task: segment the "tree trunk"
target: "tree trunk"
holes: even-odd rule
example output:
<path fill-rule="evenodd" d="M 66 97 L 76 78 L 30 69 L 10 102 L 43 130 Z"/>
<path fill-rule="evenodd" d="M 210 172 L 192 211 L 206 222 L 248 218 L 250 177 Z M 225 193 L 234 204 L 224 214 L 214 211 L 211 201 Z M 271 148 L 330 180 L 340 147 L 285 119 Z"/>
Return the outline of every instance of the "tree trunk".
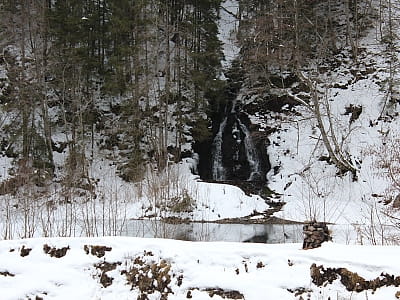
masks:
<path fill-rule="evenodd" d="M 332 161 L 339 170 L 343 173 L 349 171 L 355 176 L 357 170 L 352 164 L 345 156 L 342 149 L 337 142 L 336 136 L 332 129 L 330 132 L 331 136 L 330 137 L 323 121 L 320 103 L 320 98 L 317 91 L 314 83 L 301 72 L 297 72 L 297 76 L 299 77 L 301 81 L 307 85 L 310 91 L 311 95 L 312 102 L 312 106 L 308 105 L 307 106 L 312 112 L 317 121 L 317 125 L 320 131 L 323 143 Z M 328 118 L 331 118 L 330 111 L 328 107 L 327 110 Z M 300 98 L 296 97 L 293 99 L 297 100 Z M 331 128 L 333 125 L 330 119 Z"/>

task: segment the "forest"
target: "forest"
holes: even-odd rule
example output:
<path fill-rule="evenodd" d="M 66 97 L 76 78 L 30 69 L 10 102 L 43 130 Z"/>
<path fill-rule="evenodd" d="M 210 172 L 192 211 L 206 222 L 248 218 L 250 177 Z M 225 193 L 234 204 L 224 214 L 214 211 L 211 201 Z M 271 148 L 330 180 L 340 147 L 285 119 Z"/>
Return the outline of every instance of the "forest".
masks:
<path fill-rule="evenodd" d="M 201 196 L 200 182 L 215 184 L 221 190 L 223 184 L 238 186 L 247 195 L 261 196 L 262 212 L 248 206 L 239 213 L 240 217 L 250 217 L 248 210 L 270 216 L 282 207 L 295 211 L 291 205 L 301 202 L 302 216 L 282 217 L 291 220 L 321 219 L 326 222 L 340 214 L 336 200 L 350 199 L 355 188 L 359 194 L 351 205 L 356 207 L 367 198 L 370 214 L 380 217 L 380 203 L 391 203 L 397 197 L 399 160 L 393 152 L 398 142 L 395 129 L 399 96 L 398 79 L 398 4 L 391 1 L 354 0 L 332 1 L 305 0 L 235 1 L 209 0 L 119 0 L 65 0 L 5 0 L 1 2 L 0 111 L 2 176 L 0 186 L 5 224 L 3 237 L 32 236 L 65 213 L 77 222 L 83 218 L 88 236 L 94 234 L 91 229 L 99 214 L 117 220 L 149 216 L 195 220 L 201 210 L 210 210 L 208 219 L 223 219 L 220 213 L 201 202 L 214 196 Z M 11 233 L 15 213 L 23 226 L 23 233 Z M 347 193 L 331 201 L 338 190 Z M 125 202 L 125 207 L 117 212 L 114 207 Z M 63 213 L 53 215 L 57 207 L 62 207 Z M 394 219 L 396 214 L 392 211 L 384 213 Z M 78 206 L 84 216 L 75 214 Z M 127 189 L 122 194 L 117 186 Z"/>
<path fill-rule="evenodd" d="M 13 171 L 16 176 L 37 180 L 36 184 L 45 185 L 61 174 L 55 168 L 62 168 L 62 181 L 67 185 L 79 185 L 82 178 L 87 177 L 86 167 L 96 148 L 117 152 L 114 159 L 118 165 L 120 176 L 128 181 L 140 180 L 146 163 L 151 162 L 161 171 L 171 160 L 177 162 L 183 157 L 190 156 L 196 144 L 209 143 L 216 130 L 216 122 L 226 101 L 227 90 L 238 89 L 243 85 L 261 98 L 272 89 L 284 89 L 293 81 L 300 82 L 308 92 L 314 88 L 313 78 L 302 78 L 299 74 L 306 70 L 328 68 L 335 60 L 335 55 L 346 49 L 356 65 L 359 54 L 359 39 L 377 16 L 371 1 L 284 1 L 240 1 L 235 17 L 239 22 L 237 41 L 240 52 L 231 67 L 224 70 L 221 64 L 223 57 L 222 43 L 218 38 L 218 24 L 221 2 L 213 0 L 173 1 L 10 1 L 3 2 L 1 9 L 2 63 L 3 76 L 1 81 L 2 135 L 1 152 L 6 156 L 14 159 Z M 331 160 L 343 171 L 355 171 L 342 152 L 336 153 L 331 141 L 324 138 Z M 380 38 L 388 43 L 389 53 L 393 36 L 392 21 L 390 17 L 380 29 Z M 278 97 L 276 106 L 283 106 L 286 101 L 302 101 L 297 97 Z M 10 188 L 3 184 L 6 193 L 26 183 L 14 181 Z M 66 154 L 62 162 L 55 162 L 54 152 Z M 320 109 L 314 105 L 316 116 Z"/>

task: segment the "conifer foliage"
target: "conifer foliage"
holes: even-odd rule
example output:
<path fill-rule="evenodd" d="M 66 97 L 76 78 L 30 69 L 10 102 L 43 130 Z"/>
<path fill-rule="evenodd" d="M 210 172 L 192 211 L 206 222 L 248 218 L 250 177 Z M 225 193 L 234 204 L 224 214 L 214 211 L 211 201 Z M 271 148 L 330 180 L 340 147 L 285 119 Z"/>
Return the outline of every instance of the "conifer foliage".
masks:
<path fill-rule="evenodd" d="M 14 1 L 4 1 L 0 4 L 1 40 L 2 57 L 0 66 L 4 76 L 1 83 L 1 113 L 6 121 L 2 123 L 2 154 L 14 158 L 16 173 L 22 163 L 31 173 L 39 171 L 46 174 L 46 181 L 56 175 L 56 168 L 66 170 L 62 176 L 63 180 L 75 185 L 75 179 L 88 177 L 88 168 L 97 149 L 103 150 L 106 155 L 112 153 L 116 158 L 122 177 L 127 180 L 138 180 L 143 173 L 143 167 L 146 162 L 154 162 L 161 171 L 171 159 L 179 160 L 182 154 L 182 147 L 190 133 L 188 125 L 193 126 L 193 119 L 203 123 L 210 98 L 221 85 L 218 79 L 222 54 L 217 25 L 220 0 L 134 0 L 58 0 L 52 1 L 18 0 Z M 64 154 L 64 162 L 54 162 L 53 155 L 56 151 Z M 3 116 L 11 112 L 12 120 Z"/>

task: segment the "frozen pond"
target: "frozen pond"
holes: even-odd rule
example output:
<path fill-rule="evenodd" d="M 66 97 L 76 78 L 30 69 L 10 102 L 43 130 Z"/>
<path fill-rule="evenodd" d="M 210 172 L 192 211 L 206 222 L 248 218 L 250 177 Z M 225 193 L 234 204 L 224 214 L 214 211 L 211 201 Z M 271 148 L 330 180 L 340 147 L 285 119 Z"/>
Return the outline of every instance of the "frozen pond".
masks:
<path fill-rule="evenodd" d="M 129 220 L 124 224 L 123 228 L 118 235 L 129 236 L 152 238 L 166 238 L 191 241 L 214 241 L 237 242 L 274 243 L 303 243 L 303 224 L 229 224 L 207 223 L 170 224 L 159 221 L 147 220 Z M 342 225 L 328 225 L 332 238 L 333 242 L 344 244 L 373 244 L 377 245 L 394 244 L 399 244 L 398 231 L 391 226 L 384 226 L 377 228 L 365 225 L 340 224 Z"/>
<path fill-rule="evenodd" d="M 44 219 L 31 219 L 29 223 L 19 219 L 10 219 L 8 223 L 0 219 L 0 239 L 14 239 L 36 237 L 86 237 L 109 236 L 125 236 L 149 238 L 162 238 L 192 241 L 250 242 L 257 243 L 303 243 L 303 224 L 243 224 L 195 222 L 180 224 L 170 224 L 159 220 L 149 219 L 142 220 L 134 219 L 89 218 L 83 219 L 74 218 L 66 219 L 54 219 L 47 222 L 38 222 Z M 399 228 L 387 225 L 371 226 L 364 224 L 344 224 L 340 225 L 328 225 L 334 242 L 343 244 L 380 245 L 395 245 L 400 244 L 399 234 Z"/>
<path fill-rule="evenodd" d="M 238 242 L 282 243 L 293 243 L 302 242 L 302 225 L 262 224 L 228 224 L 206 223 L 170 224 L 159 221 L 145 220 L 128 220 L 120 234 L 127 236 L 166 238 L 191 241 L 215 241 Z"/>

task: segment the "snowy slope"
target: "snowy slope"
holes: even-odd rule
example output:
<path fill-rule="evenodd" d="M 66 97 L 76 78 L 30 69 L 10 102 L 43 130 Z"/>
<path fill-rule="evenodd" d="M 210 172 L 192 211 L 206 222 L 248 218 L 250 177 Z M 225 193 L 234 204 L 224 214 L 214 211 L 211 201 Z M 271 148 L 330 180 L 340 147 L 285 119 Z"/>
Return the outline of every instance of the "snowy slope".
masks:
<path fill-rule="evenodd" d="M 338 176 L 338 170 L 333 164 L 329 164 L 324 158 L 328 157 L 328 153 L 323 144 L 315 117 L 307 108 L 298 105 L 294 110 L 281 114 L 277 118 L 272 114 L 268 120 L 261 120 L 265 124 L 278 130 L 269 136 L 271 143 L 268 149 L 272 167 L 279 170 L 275 175 L 272 169 L 268 175 L 270 188 L 283 195 L 282 200 L 287 203 L 283 211 L 276 215 L 294 220 L 317 219 L 338 224 L 359 223 L 365 224 L 378 223 L 393 224 L 393 220 L 383 215 L 382 210 L 396 217 L 398 212 L 391 210 L 391 205 L 383 205 L 384 202 L 396 197 L 399 191 L 393 188 L 393 181 L 387 175 L 387 169 L 383 169 L 380 162 L 385 159 L 390 163 L 397 163 L 395 152 L 381 151 L 398 139 L 399 117 L 399 107 L 396 101 L 389 102 L 388 97 L 397 98 L 397 83 L 391 96 L 389 95 L 390 65 L 392 56 L 393 68 L 397 68 L 399 57 L 399 39 L 394 40 L 394 52 L 390 52 L 388 44 L 382 41 L 378 32 L 379 20 L 375 20 L 374 26 L 366 31 L 360 39 L 358 59 L 354 61 L 350 54 L 350 49 L 339 54 L 338 66 L 327 71 L 310 70 L 307 75 L 316 85 L 323 108 L 324 123 L 329 135 L 331 128 L 343 151 L 349 154 L 351 162 L 357 169 L 357 181 L 349 172 L 343 176 Z M 352 107 L 358 107 L 362 111 L 357 117 L 348 111 Z M 332 129 L 329 124 L 328 108 L 334 125 Z M 398 18 L 394 17 L 393 28 L 398 28 Z M 398 82 L 398 72 L 394 71 L 393 82 Z M 254 116 L 253 121 L 260 122 L 260 117 Z M 393 14 L 399 15 L 398 9 L 393 8 Z"/>
<path fill-rule="evenodd" d="M 261 128 L 268 126 L 279 129 L 268 137 L 271 143 L 268 149 L 269 158 L 273 168 L 268 175 L 268 188 L 282 195 L 279 199 L 287 204 L 274 216 L 299 221 L 314 219 L 350 226 L 353 230 L 360 225 L 367 225 L 368 230 L 392 233 L 398 222 L 384 214 L 391 205 L 385 205 L 383 200 L 396 197 L 396 190 L 389 190 L 390 182 L 378 165 L 382 144 L 398 139 L 399 117 L 398 104 L 388 105 L 382 110 L 387 95 L 389 68 L 387 44 L 381 42 L 377 33 L 378 22 L 360 39 L 358 64 L 353 63 L 349 57 L 342 58 L 341 64 L 329 73 L 318 74 L 318 87 L 321 94 L 327 98 L 336 125 L 335 132 L 358 169 L 358 180 L 354 181 L 351 175 L 338 176 L 336 167 L 318 159 L 328 154 L 322 144 L 315 120 L 306 108 L 297 105 L 296 111 L 278 115 L 271 113 L 263 117 L 261 113 L 249 116 L 254 123 L 259 123 Z M 159 218 L 171 216 L 191 219 L 197 221 L 212 221 L 228 218 L 248 216 L 255 211 L 262 212 L 270 207 L 260 196 L 250 196 L 234 186 L 201 182 L 197 176 L 191 174 L 190 169 L 195 169 L 196 159 L 190 159 L 166 169 L 162 174 L 156 174 L 149 165 L 144 181 L 137 183 L 127 183 L 120 178 L 112 153 L 106 154 L 95 147 L 88 171 L 93 182 L 95 194 L 72 193 L 66 197 L 57 183 L 52 184 L 45 195 L 33 196 L 28 189 L 16 195 L 0 195 L 0 237 L 5 238 L 16 238 L 37 236 L 117 235 L 121 233 L 121 224 L 132 218 Z M 219 25 L 220 33 L 219 37 L 224 44 L 225 68 L 240 51 L 234 41 L 238 21 L 233 15 L 237 14 L 238 1 L 224 1 Z M 0 183 L 10 176 L 11 159 L 0 157 Z M 164 208 L 174 202 L 189 199 L 189 206 L 186 211 L 170 212 Z M 345 109 L 351 105 L 361 107 L 363 112 L 354 121 Z M 394 22 L 398 22 L 399 10 L 393 10 Z M 55 154 L 56 161 L 64 159 L 65 154 Z M 389 211 L 396 217 L 397 211 Z M 396 60 L 400 53 L 394 52 Z M 5 76 L 0 69 L 0 77 Z M 395 46 L 399 49 L 398 40 Z"/>
<path fill-rule="evenodd" d="M 60 239 L 34 239 L 0 242 L 0 280 L 1 300 L 26 299 L 203 299 L 244 299 L 248 300 L 275 299 L 322 299 L 384 299 L 394 299 L 399 288 L 390 286 L 379 288 L 375 292 L 369 289 L 358 293 L 346 290 L 339 277 L 330 284 L 325 282 L 320 288 L 314 284 L 310 276 L 310 268 L 312 264 L 326 268 L 345 268 L 351 272 L 355 272 L 366 280 L 372 280 L 384 273 L 396 276 L 400 275 L 400 266 L 397 262 L 398 247 L 386 247 L 346 246 L 329 243 L 318 249 L 310 250 L 301 250 L 301 244 L 272 245 L 227 243 L 197 243 L 167 240 L 130 238 Z"/>

